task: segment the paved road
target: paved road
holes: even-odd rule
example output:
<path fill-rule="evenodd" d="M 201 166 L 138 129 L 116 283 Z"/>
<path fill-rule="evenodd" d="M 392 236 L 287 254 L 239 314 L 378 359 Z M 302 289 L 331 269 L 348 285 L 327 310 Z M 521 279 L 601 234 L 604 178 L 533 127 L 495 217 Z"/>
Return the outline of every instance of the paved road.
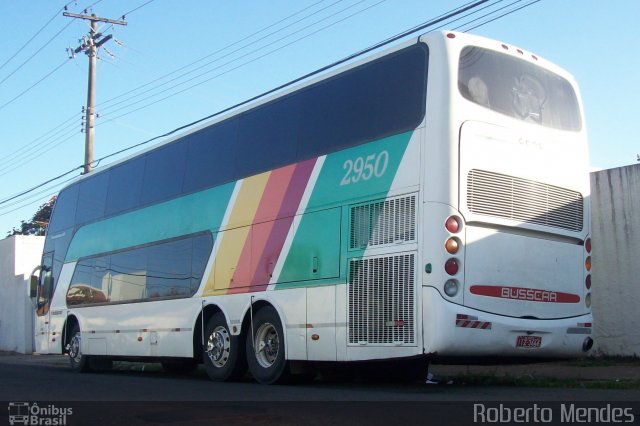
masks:
<path fill-rule="evenodd" d="M 285 386 L 263 386 L 248 380 L 235 383 L 216 383 L 209 381 L 201 370 L 186 376 L 171 375 L 149 365 L 141 372 L 141 364 L 126 363 L 117 365 L 115 371 L 104 373 L 74 374 L 69 370 L 66 356 L 48 356 L 0 355 L 0 401 L 47 401 L 62 407 L 66 404 L 75 408 L 75 421 L 66 424 L 95 424 L 203 424 L 216 417 L 230 424 L 342 424 L 345 419 L 351 424 L 381 424 L 383 418 L 392 416 L 395 423 L 406 416 L 409 425 L 417 417 L 427 419 L 434 410 L 445 416 L 449 413 L 466 416 L 461 419 L 462 424 L 472 423 L 473 404 L 461 404 L 456 401 L 483 402 L 495 405 L 504 401 L 511 401 L 524 407 L 533 407 L 533 403 L 553 403 L 581 401 L 613 402 L 617 406 L 634 406 L 640 420 L 640 390 L 576 389 L 550 388 L 522 388 L 491 386 L 405 384 L 347 381 L 336 382 L 316 381 L 308 384 Z M 109 414 L 113 409 L 117 412 L 117 422 Z M 355 418 L 352 412 L 354 407 L 359 411 Z M 335 421 L 327 423 L 327 415 Z"/>

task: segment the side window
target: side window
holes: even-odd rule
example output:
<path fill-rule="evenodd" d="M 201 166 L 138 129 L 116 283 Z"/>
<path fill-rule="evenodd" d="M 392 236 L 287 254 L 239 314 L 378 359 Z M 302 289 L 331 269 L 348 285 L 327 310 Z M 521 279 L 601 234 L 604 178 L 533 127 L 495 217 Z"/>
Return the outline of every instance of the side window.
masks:
<path fill-rule="evenodd" d="M 252 175 L 284 165 L 296 163 L 296 148 L 298 136 L 298 126 L 300 111 L 300 98 L 295 96 L 282 99 L 243 114 L 240 118 L 240 126 L 237 145 L 241 148 L 236 151 L 236 162 L 239 175 L 244 176 Z"/>
<path fill-rule="evenodd" d="M 145 161 L 145 157 L 143 157 L 118 165 L 109 171 L 109 184 L 105 214 L 107 216 L 133 209 L 139 206 L 142 187 L 142 183 Z"/>
<path fill-rule="evenodd" d="M 67 305 L 77 305 L 136 302 L 157 299 L 189 297 L 195 293 L 202 279 L 207 262 L 212 249 L 213 241 L 210 234 L 203 233 L 176 240 L 165 241 L 148 246 L 128 250 L 108 255 L 78 260 L 67 296 Z"/>
<path fill-rule="evenodd" d="M 78 198 L 78 206 L 76 212 L 75 221 L 77 225 L 101 219 L 104 215 L 107 196 L 107 192 L 109 181 L 109 172 L 103 172 L 95 175 L 80 182 Z"/>
<path fill-rule="evenodd" d="M 182 143 L 178 142 L 169 144 L 147 154 L 142 189 L 141 204 L 145 205 L 175 197 L 181 193 L 183 184 L 186 164 L 186 143 Z"/>
<path fill-rule="evenodd" d="M 36 315 L 41 316 L 47 314 L 49 310 L 50 301 L 55 287 L 55 282 L 53 274 L 53 253 L 47 253 L 43 256 L 42 263 L 42 268 L 40 272 L 40 283 L 37 294 L 37 306 Z"/>
<path fill-rule="evenodd" d="M 77 202 L 78 198 L 79 186 L 78 184 L 65 188 L 59 195 L 56 201 L 53 212 L 48 231 L 48 233 L 53 234 L 60 232 L 62 230 L 73 227 L 75 218 Z"/>
<path fill-rule="evenodd" d="M 202 130 L 189 136 L 187 152 L 187 162 L 188 166 L 186 171 L 183 192 L 188 193 L 231 181 L 237 177 L 234 160 L 235 156 L 238 123 L 238 119 L 232 119 Z"/>
<path fill-rule="evenodd" d="M 369 141 L 411 130 L 420 124 L 424 115 L 426 106 L 427 61 L 428 53 L 425 45 L 415 45 L 373 62 L 354 69 L 308 88 L 298 94 L 302 99 L 298 159 L 303 160 L 322 154 L 333 152 Z"/>
<path fill-rule="evenodd" d="M 147 280 L 147 249 L 136 249 L 114 254 L 110 256 L 111 288 L 110 295 L 111 302 L 125 302 L 140 301 L 144 299 Z"/>

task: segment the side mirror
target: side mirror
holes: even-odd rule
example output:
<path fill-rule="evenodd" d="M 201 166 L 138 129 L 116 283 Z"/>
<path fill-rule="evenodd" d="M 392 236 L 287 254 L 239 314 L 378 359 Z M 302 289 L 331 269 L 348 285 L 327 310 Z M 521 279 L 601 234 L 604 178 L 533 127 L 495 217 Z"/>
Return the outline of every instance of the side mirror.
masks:
<path fill-rule="evenodd" d="M 30 280 L 30 286 L 29 297 L 33 299 L 37 297 L 37 291 L 39 283 L 39 277 L 36 275 L 31 275 Z"/>

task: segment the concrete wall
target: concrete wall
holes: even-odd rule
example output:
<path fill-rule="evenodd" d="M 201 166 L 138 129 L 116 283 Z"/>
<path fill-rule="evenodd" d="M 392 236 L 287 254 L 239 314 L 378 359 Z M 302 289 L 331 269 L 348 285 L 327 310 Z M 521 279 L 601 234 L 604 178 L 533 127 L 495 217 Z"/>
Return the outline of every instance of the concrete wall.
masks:
<path fill-rule="evenodd" d="M 31 271 L 40 263 L 44 241 L 44 237 L 25 236 L 13 236 L 0 241 L 0 351 L 12 351 L 22 353 L 31 353 L 33 349 L 33 337 L 34 309 L 28 296 L 28 289 Z"/>
<path fill-rule="evenodd" d="M 591 173 L 591 194 L 593 259 L 592 288 L 595 342 L 593 354 L 602 355 L 631 356 L 640 356 L 640 164 Z"/>

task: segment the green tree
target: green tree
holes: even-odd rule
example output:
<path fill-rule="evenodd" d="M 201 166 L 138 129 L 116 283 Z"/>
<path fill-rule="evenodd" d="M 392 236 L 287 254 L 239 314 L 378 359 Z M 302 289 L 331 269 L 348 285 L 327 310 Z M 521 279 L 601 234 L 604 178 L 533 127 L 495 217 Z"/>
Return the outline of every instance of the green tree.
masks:
<path fill-rule="evenodd" d="M 18 235 L 27 235 L 44 236 L 46 232 L 49 222 L 52 210 L 56 200 L 55 195 L 47 202 L 41 205 L 30 221 L 21 221 L 21 224 L 18 228 L 14 227 L 13 230 L 8 232 L 7 236 Z"/>

